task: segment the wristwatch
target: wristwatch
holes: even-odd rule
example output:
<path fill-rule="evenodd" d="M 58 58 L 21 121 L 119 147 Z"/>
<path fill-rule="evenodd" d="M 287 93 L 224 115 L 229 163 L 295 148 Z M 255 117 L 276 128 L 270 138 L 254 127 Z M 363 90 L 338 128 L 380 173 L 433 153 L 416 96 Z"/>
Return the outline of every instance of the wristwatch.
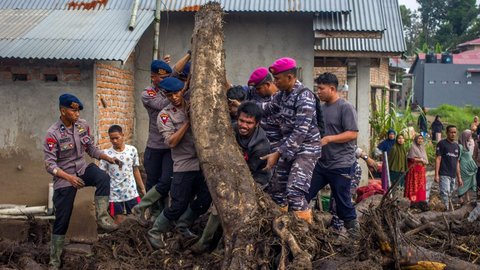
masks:
<path fill-rule="evenodd" d="M 366 160 L 364 161 L 368 160 L 368 155 L 364 155 L 363 157 L 362 155 L 362 159 Z"/>

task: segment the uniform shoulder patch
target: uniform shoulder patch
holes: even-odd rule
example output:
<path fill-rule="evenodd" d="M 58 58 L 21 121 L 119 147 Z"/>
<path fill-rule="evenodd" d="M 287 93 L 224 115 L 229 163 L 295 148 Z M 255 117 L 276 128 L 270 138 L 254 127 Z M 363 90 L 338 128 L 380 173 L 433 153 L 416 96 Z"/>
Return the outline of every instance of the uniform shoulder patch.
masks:
<path fill-rule="evenodd" d="M 161 113 L 159 116 L 161 120 L 163 123 L 164 124 L 166 124 L 169 118 L 169 115 L 165 113 Z"/>
<path fill-rule="evenodd" d="M 149 90 L 146 90 L 147 95 L 151 97 L 155 97 L 157 95 L 156 91 L 152 89 L 147 89 Z"/>
<path fill-rule="evenodd" d="M 49 151 L 52 151 L 56 144 L 57 144 L 57 140 L 53 138 L 50 137 L 46 139 L 46 143 L 49 149 Z"/>

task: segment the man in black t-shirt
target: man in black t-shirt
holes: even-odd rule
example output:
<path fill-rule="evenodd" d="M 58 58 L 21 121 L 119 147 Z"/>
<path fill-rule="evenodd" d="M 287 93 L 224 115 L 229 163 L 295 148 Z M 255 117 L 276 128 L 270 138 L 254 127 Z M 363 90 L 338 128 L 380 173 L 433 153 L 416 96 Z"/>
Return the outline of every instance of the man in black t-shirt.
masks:
<path fill-rule="evenodd" d="M 457 130 L 455 126 L 451 125 L 446 127 L 447 138 L 440 141 L 437 145 L 436 151 L 435 174 L 435 182 L 439 183 L 440 189 L 440 196 L 446 207 L 446 211 L 450 209 L 451 197 L 455 187 L 455 180 L 458 180 L 458 186 L 462 186 L 463 184 L 460 173 L 460 167 L 459 160 L 460 150 L 459 146 L 455 141 Z"/>

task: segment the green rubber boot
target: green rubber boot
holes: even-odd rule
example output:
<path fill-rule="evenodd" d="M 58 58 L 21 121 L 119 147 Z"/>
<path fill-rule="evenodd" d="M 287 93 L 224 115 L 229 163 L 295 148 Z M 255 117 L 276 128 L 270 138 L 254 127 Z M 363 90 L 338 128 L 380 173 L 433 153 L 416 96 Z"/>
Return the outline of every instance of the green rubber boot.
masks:
<path fill-rule="evenodd" d="M 191 238 L 197 237 L 198 236 L 191 232 L 189 228 L 193 225 L 194 221 L 198 218 L 199 215 L 194 212 L 189 206 L 186 210 L 178 220 L 176 226 L 176 230 L 181 233 L 184 237 Z"/>
<path fill-rule="evenodd" d="M 221 224 L 220 223 L 220 219 L 218 215 L 216 215 L 210 214 L 208 220 L 201 237 L 191 248 L 192 252 L 198 254 L 204 253 L 209 247 L 214 237 L 215 233 Z"/>
<path fill-rule="evenodd" d="M 162 195 L 153 187 L 144 195 L 139 204 L 132 208 L 132 212 L 134 215 L 136 219 L 139 224 L 145 227 L 148 226 L 148 221 L 145 216 L 145 210 L 152 206 L 158 201 L 162 198 Z M 163 209 L 159 211 L 161 212 Z"/>
<path fill-rule="evenodd" d="M 50 251 L 50 255 L 49 268 L 53 270 L 60 269 L 61 263 L 61 255 L 62 253 L 65 240 L 65 235 L 56 235 L 52 234 Z"/>
<path fill-rule="evenodd" d="M 169 231 L 171 226 L 171 222 L 164 216 L 163 211 L 157 218 L 154 223 L 152 228 L 148 232 L 147 237 L 152 246 L 157 249 L 165 248 L 166 245 L 165 240 L 165 233 Z"/>
<path fill-rule="evenodd" d="M 113 218 L 109 215 L 108 211 L 109 201 L 109 197 L 107 196 L 96 196 L 95 199 L 95 203 L 97 222 L 98 227 L 99 227 L 107 232 L 111 232 L 117 230 L 119 226 L 115 224 Z"/>

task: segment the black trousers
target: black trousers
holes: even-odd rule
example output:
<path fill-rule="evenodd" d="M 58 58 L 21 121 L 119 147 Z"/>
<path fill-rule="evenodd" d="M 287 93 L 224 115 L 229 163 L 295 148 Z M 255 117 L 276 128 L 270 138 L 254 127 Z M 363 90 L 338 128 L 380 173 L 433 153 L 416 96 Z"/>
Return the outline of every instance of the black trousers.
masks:
<path fill-rule="evenodd" d="M 53 200 L 55 211 L 55 220 L 53 228 L 53 234 L 60 235 L 65 235 L 68 229 L 71 215 L 72 214 L 74 202 L 77 190 L 74 186 L 68 186 L 70 187 L 59 188 L 54 191 Z M 96 186 L 95 196 L 109 196 L 110 192 L 110 179 L 109 175 L 95 164 L 91 163 L 87 167 L 83 175 L 79 176 L 84 182 L 86 186 Z"/>
<path fill-rule="evenodd" d="M 157 191 L 164 196 L 167 196 L 171 186 L 173 171 L 173 162 L 170 149 L 154 149 L 147 147 L 144 154 L 144 167 L 147 175 L 146 186 L 146 191 L 150 190 L 154 186 Z"/>
<path fill-rule="evenodd" d="M 202 172 L 200 171 L 191 171 L 187 172 L 177 172 L 173 173 L 173 177 L 170 194 L 171 198 L 171 205 L 167 208 L 164 209 L 164 216 L 171 221 L 176 221 L 186 210 L 189 204 L 194 213 L 199 216 L 207 211 L 212 201 L 211 197 Z"/>

